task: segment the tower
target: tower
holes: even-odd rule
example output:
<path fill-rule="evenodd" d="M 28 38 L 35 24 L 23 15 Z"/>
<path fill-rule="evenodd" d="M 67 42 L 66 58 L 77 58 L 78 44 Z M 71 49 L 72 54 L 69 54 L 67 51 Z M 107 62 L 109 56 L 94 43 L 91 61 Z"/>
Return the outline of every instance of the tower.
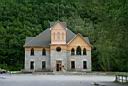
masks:
<path fill-rule="evenodd" d="M 50 27 L 51 31 L 51 44 L 66 44 L 66 23 L 58 21 L 56 22 L 52 25 L 52 22 L 51 25 L 51 29 Z"/>
<path fill-rule="evenodd" d="M 50 47 L 51 51 L 50 50 L 51 56 L 50 55 L 51 61 L 51 65 L 52 63 L 51 67 L 51 71 L 61 71 L 62 70 L 62 66 L 65 66 L 63 67 L 67 68 L 67 64 L 66 51 L 66 31 L 67 33 L 66 29 L 67 31 L 66 24 L 66 23 L 58 21 L 54 23 L 51 23 L 51 29 L 50 27 L 51 33 L 51 43 Z"/>

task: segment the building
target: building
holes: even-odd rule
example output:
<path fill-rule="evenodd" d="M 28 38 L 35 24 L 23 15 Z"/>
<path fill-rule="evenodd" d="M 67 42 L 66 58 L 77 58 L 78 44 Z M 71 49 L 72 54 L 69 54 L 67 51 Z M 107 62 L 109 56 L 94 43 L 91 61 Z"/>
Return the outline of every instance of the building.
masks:
<path fill-rule="evenodd" d="M 83 37 L 80 33 L 76 34 L 71 31 L 72 30 L 67 29 L 66 23 L 64 22 L 56 21 L 58 22 L 50 23 L 50 28 L 47 29 L 35 37 L 26 37 L 25 46 L 24 44 L 25 52 L 25 71 L 55 71 L 91 71 L 91 46 L 88 37 Z"/>

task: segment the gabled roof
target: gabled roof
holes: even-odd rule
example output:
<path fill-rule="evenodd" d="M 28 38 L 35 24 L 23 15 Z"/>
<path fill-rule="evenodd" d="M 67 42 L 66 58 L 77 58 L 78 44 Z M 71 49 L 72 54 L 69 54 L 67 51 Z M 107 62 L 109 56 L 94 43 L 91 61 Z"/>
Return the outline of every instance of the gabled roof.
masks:
<path fill-rule="evenodd" d="M 24 47 L 33 47 L 31 46 L 36 47 L 49 47 L 49 45 L 51 42 L 51 33 L 49 28 L 47 29 L 46 30 L 42 32 L 38 35 L 35 37 L 26 37 L 26 39 Z M 67 30 L 66 35 L 66 43 L 68 43 L 75 35 L 71 30 L 67 29 L 66 32 Z"/>
<path fill-rule="evenodd" d="M 89 38 L 88 37 L 84 37 L 85 41 L 89 44 L 90 44 Z"/>
<path fill-rule="evenodd" d="M 51 47 L 49 46 L 51 42 L 51 32 L 50 28 L 48 28 L 35 37 L 26 37 L 26 38 L 25 42 L 24 47 Z M 81 36 L 84 41 L 85 39 L 85 43 L 86 42 L 90 45 L 88 37 L 84 37 L 80 34 L 75 35 L 77 34 L 74 34 L 71 30 L 67 29 L 66 30 L 66 43 L 68 43 L 73 40 L 76 36 L 79 35 Z M 66 28 L 65 24 L 66 26 L 66 23 L 58 21 L 54 23 L 53 23 L 52 25 L 51 23 L 51 28 L 52 26 L 54 24 L 54 25 L 59 22 L 61 24 L 65 26 Z"/>
<path fill-rule="evenodd" d="M 44 40 L 40 39 L 42 38 L 32 37 L 27 37 L 26 40 L 24 47 L 50 47 L 48 45 L 50 44 L 47 44 L 48 42 Z M 26 41 L 29 39 L 32 39 L 30 41 Z"/>
<path fill-rule="evenodd" d="M 33 47 L 31 46 L 36 47 L 49 47 L 49 43 L 51 42 L 50 39 L 51 41 L 51 36 L 49 28 L 47 29 L 46 30 L 42 32 L 38 35 L 35 37 L 26 37 L 26 39 L 24 47 Z"/>
<path fill-rule="evenodd" d="M 90 46 L 92 45 L 90 43 L 88 37 L 84 37 L 79 33 L 73 37 L 72 40 L 71 40 L 66 44 L 70 44 L 75 38 L 79 36 Z"/>
<path fill-rule="evenodd" d="M 66 29 L 67 25 L 66 26 L 66 22 L 60 22 L 59 20 L 55 22 L 50 22 L 50 26 L 51 28 L 55 26 L 55 25 L 59 23 L 60 25 Z"/>

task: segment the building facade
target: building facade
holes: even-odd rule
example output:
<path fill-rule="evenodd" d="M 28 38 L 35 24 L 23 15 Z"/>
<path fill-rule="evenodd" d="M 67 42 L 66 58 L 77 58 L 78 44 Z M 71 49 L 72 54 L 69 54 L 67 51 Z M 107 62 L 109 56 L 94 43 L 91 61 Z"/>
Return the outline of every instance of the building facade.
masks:
<path fill-rule="evenodd" d="M 25 51 L 25 71 L 31 72 L 32 71 L 70 71 L 91 71 L 91 45 L 89 41 L 88 37 L 83 37 L 80 33 L 76 34 L 67 28 L 66 23 L 64 22 L 56 21 L 58 22 L 50 23 L 50 28 L 47 29 L 35 37 L 26 37 L 26 40 L 24 45 Z"/>

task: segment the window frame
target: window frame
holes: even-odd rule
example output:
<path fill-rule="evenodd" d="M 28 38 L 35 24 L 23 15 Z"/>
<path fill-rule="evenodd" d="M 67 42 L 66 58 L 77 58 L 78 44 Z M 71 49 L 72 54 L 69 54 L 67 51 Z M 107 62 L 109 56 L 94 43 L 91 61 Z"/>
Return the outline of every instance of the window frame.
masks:
<path fill-rule="evenodd" d="M 81 47 L 79 46 L 77 46 L 76 51 L 76 55 L 82 55 L 81 51 Z"/>
<path fill-rule="evenodd" d="M 75 69 L 76 68 L 75 61 L 71 61 L 71 69 Z"/>
<path fill-rule="evenodd" d="M 34 61 L 30 61 L 30 69 L 33 70 L 34 70 L 34 63 L 35 65 Z"/>
<path fill-rule="evenodd" d="M 55 35 L 57 33 L 53 32 L 53 40 L 56 40 Z"/>
<path fill-rule="evenodd" d="M 42 56 L 46 56 L 46 49 L 44 47 L 42 50 Z"/>
<path fill-rule="evenodd" d="M 46 69 L 46 61 L 42 61 L 42 70 Z M 44 64 L 44 65 L 43 66 L 43 64 Z"/>
<path fill-rule="evenodd" d="M 64 33 L 63 31 L 62 33 L 62 40 L 64 41 L 65 40 Z"/>
<path fill-rule="evenodd" d="M 73 47 L 71 50 L 71 54 L 72 56 L 75 55 L 75 49 Z"/>
<path fill-rule="evenodd" d="M 30 55 L 33 56 L 34 56 L 35 52 L 34 54 L 34 48 L 31 48 Z"/>
<path fill-rule="evenodd" d="M 62 48 L 61 50 L 61 47 L 56 47 L 56 51 L 59 52 L 61 52 Z"/>
<path fill-rule="evenodd" d="M 60 32 L 57 32 L 57 40 L 60 41 Z"/>
<path fill-rule="evenodd" d="M 83 61 L 83 69 L 87 69 L 87 61 Z"/>
<path fill-rule="evenodd" d="M 87 51 L 86 48 L 83 48 L 83 55 L 87 55 Z"/>

